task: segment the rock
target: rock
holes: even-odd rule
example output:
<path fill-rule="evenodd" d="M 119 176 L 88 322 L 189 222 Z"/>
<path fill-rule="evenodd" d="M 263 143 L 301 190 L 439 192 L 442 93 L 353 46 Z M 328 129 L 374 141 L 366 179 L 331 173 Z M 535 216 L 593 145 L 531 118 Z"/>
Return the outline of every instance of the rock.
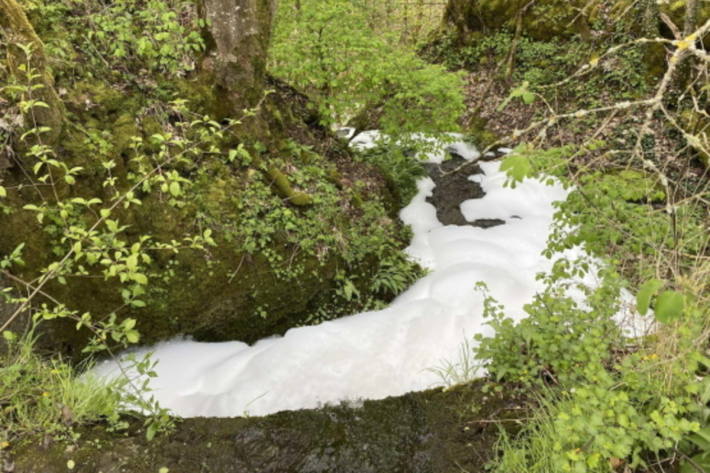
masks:
<path fill-rule="evenodd" d="M 17 473 L 66 473 L 67 461 L 74 460 L 74 473 L 119 473 L 154 473 L 165 467 L 171 472 L 238 473 L 366 473 L 407 473 L 484 472 L 485 463 L 494 455 L 499 426 L 492 421 L 521 415 L 515 401 L 509 398 L 481 394 L 482 381 L 447 391 L 435 390 L 376 401 L 366 401 L 359 407 L 340 406 L 311 410 L 284 412 L 261 418 L 236 418 L 228 419 L 198 418 L 182 420 L 173 433 L 146 443 L 143 431 L 136 422 L 127 434 L 111 434 L 101 425 L 82 429 L 76 447 L 70 453 L 61 442 L 42 449 L 39 438 L 26 441 L 11 453 Z M 515 423 L 504 423 L 508 428 Z"/>
<path fill-rule="evenodd" d="M 169 205 L 158 195 L 144 195 L 142 205 L 116 211 L 122 223 L 130 225 L 126 238 L 151 234 L 156 241 L 169 242 L 193 231 L 196 220 L 209 216 L 218 246 L 204 251 L 187 250 L 176 256 L 156 252 L 150 271 L 161 276 L 150 278 L 145 308 L 120 311 L 119 316 L 137 318 L 142 343 L 150 343 L 185 333 L 204 341 L 242 340 L 250 343 L 306 322 L 324 297 L 333 293 L 338 283 L 335 276 L 338 268 L 347 268 L 353 278 L 366 283 L 376 269 L 375 249 L 355 260 L 347 260 L 342 246 L 322 248 L 320 253 L 300 251 L 278 231 L 271 238 L 271 258 L 258 251 L 243 251 L 240 241 L 230 240 L 224 229 L 241 223 L 238 207 L 253 179 L 268 187 L 271 179 L 263 173 L 249 171 L 213 158 L 199 165 L 208 171 L 196 185 L 195 198 L 181 209 Z M 395 200 L 381 174 L 369 165 L 354 160 L 341 140 L 320 126 L 306 98 L 281 82 L 267 79 L 273 91 L 243 136 L 227 136 L 225 147 L 249 140 L 259 140 L 274 155 L 281 154 L 282 143 L 298 143 L 312 151 L 284 154 L 284 170 L 302 169 L 315 164 L 329 168 L 351 186 L 340 185 L 333 191 L 343 203 L 351 201 L 355 186 L 364 186 L 365 203 L 378 205 L 384 217 L 394 215 Z M 121 182 L 130 171 L 132 151 L 127 147 L 134 135 L 146 139 L 163 128 L 151 115 L 140 121 L 141 91 L 127 90 L 118 95 L 99 81 L 95 84 L 79 84 L 75 99 L 68 101 L 72 115 L 85 131 L 72 130 L 59 154 L 68 164 L 86 168 L 72 190 L 74 196 L 110 198 L 100 183 L 101 169 L 94 150 L 87 144 L 86 133 L 111 137 L 106 152 L 116 164 L 112 174 Z M 25 266 L 12 269 L 29 281 L 54 258 L 53 242 L 31 212 L 19 210 L 8 215 L 0 215 L 0 254 L 7 254 L 22 242 L 26 242 Z M 96 318 L 104 317 L 123 305 L 118 284 L 100 277 L 69 278 L 67 285 L 50 282 L 44 290 L 81 313 L 89 312 Z M 302 209 L 322 209 L 317 215 L 322 221 L 323 205 L 329 205 L 333 218 L 331 231 L 341 235 L 345 246 L 371 232 L 361 224 L 362 210 L 316 203 L 302 207 L 293 204 L 310 204 L 310 196 L 295 189 L 282 206 L 306 219 Z M 77 331 L 69 321 L 42 323 L 42 347 L 77 357 L 89 334 Z M 9 193 L 7 203 L 19 209 L 36 197 L 30 190 Z M 16 168 L 4 171 L 5 186 L 23 182 L 23 176 Z M 385 229 L 395 239 L 399 238 L 400 224 L 392 220 Z M 285 268 L 300 268 L 299 273 L 285 278 L 281 274 Z M 195 166 L 179 170 L 194 180 Z M 201 112 L 199 99 L 193 107 Z M 276 185 L 272 192 L 282 198 Z"/>
<path fill-rule="evenodd" d="M 484 0 L 480 1 L 464 0 L 449 0 L 445 12 L 444 23 L 455 30 L 459 39 L 464 42 L 468 41 L 476 31 L 485 34 L 505 28 L 514 30 L 519 12 L 530 3 L 529 0 Z M 575 33 L 589 30 L 588 24 L 596 14 L 596 8 L 584 8 L 590 3 L 586 0 L 552 0 L 543 2 L 536 2 L 531 5 L 522 16 L 523 33 L 531 38 L 539 40 L 548 40 L 557 36 L 569 36 Z"/>

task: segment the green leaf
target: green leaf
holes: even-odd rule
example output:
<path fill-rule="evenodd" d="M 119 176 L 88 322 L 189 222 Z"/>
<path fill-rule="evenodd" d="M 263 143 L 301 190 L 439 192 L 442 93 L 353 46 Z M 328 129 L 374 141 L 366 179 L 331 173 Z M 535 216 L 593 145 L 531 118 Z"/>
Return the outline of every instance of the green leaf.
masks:
<path fill-rule="evenodd" d="M 637 310 L 641 315 L 645 315 L 649 309 L 651 298 L 656 295 L 663 286 L 664 282 L 657 279 L 651 279 L 643 284 L 639 290 L 636 300 Z"/>
<path fill-rule="evenodd" d="M 172 196 L 176 197 L 180 196 L 181 192 L 180 184 L 178 182 L 174 181 L 170 183 L 169 190 Z"/>
<path fill-rule="evenodd" d="M 535 100 L 535 94 L 531 92 L 527 91 L 523 93 L 521 97 L 523 101 L 526 105 L 528 105 L 532 104 Z"/>
<path fill-rule="evenodd" d="M 138 265 L 138 255 L 136 254 L 131 254 L 126 260 L 126 265 L 128 269 L 133 270 L 137 269 Z"/>
<path fill-rule="evenodd" d="M 134 330 L 128 330 L 126 333 L 126 338 L 129 343 L 134 344 L 138 343 L 140 339 L 140 335 L 138 331 Z"/>
<path fill-rule="evenodd" d="M 655 313 L 656 319 L 662 323 L 669 323 L 681 316 L 683 312 L 685 304 L 684 296 L 680 293 L 676 291 L 665 291 L 658 296 L 655 307 Z"/>
<path fill-rule="evenodd" d="M 152 423 L 147 427 L 146 432 L 146 438 L 148 441 L 152 441 L 155 436 L 157 432 L 157 426 L 153 423 Z"/>
<path fill-rule="evenodd" d="M 144 285 L 148 284 L 148 279 L 146 275 L 139 273 L 137 273 L 132 276 L 133 280 L 139 284 Z"/>
<path fill-rule="evenodd" d="M 7 192 L 5 188 L 6 187 L 0 186 L 0 198 L 3 198 L 7 196 Z"/>
<path fill-rule="evenodd" d="M 4 330 L 6 331 L 3 331 L 3 337 L 7 342 L 11 342 L 17 339 L 17 335 L 12 332 L 8 330 Z"/>
<path fill-rule="evenodd" d="M 680 467 L 680 473 L 699 473 L 698 467 L 705 471 L 710 471 L 710 452 L 705 452 L 692 457 L 692 463 L 689 461 L 683 461 Z"/>
<path fill-rule="evenodd" d="M 520 182 L 525 178 L 533 174 L 533 169 L 532 165 L 527 157 L 521 154 L 512 154 L 504 159 L 501 165 L 501 170 L 507 173 L 508 177 L 514 182 L 512 183 Z"/>
<path fill-rule="evenodd" d="M 710 453 L 710 427 L 706 427 L 691 435 L 689 439 L 701 449 Z"/>

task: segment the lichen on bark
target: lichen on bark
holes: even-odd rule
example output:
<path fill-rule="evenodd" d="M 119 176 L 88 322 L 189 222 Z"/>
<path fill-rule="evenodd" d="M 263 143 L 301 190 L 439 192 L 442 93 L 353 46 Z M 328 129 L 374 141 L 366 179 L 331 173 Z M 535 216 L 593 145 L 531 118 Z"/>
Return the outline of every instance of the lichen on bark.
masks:
<path fill-rule="evenodd" d="M 0 32 L 8 45 L 7 59 L 9 71 L 17 81 L 28 86 L 42 85 L 30 93 L 27 98 L 37 99 L 44 102 L 46 106 L 35 106 L 30 109 L 31 120 L 38 126 L 48 128 L 47 132 L 43 134 L 43 138 L 50 143 L 56 141 L 61 134 L 64 117 L 64 107 L 60 98 L 54 88 L 54 80 L 48 66 L 43 44 L 26 15 L 20 4 L 15 0 L 0 0 Z M 29 48 L 30 54 L 28 55 L 25 48 Z"/>

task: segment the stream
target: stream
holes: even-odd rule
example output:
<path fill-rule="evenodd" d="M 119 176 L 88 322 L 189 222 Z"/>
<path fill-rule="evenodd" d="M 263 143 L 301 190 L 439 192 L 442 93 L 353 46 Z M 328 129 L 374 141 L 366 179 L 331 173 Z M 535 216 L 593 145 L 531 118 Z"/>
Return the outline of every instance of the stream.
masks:
<path fill-rule="evenodd" d="M 568 191 L 558 183 L 548 185 L 537 179 L 527 179 L 513 188 L 503 186 L 507 178 L 498 161 L 479 161 L 480 153 L 472 146 L 459 140 L 427 156 L 431 176 L 419 180 L 417 196 L 400 213 L 401 220 L 413 229 L 413 237 L 405 253 L 430 271 L 383 310 L 352 315 L 316 325 L 291 329 L 282 336 L 264 339 L 250 346 L 242 342 L 202 343 L 183 338 L 169 341 L 135 351 L 139 356 L 152 351 L 157 377 L 150 379 L 151 393 L 161 405 L 181 417 L 215 417 L 262 416 L 280 411 L 314 408 L 333 403 L 380 399 L 444 385 L 446 381 L 439 371 L 446 366 L 467 365 L 467 377 L 485 374 L 481 368 L 472 368 L 464 350 L 474 349 L 473 335 L 493 333 L 483 318 L 483 294 L 474 288 L 479 281 L 485 282 L 492 296 L 505 306 L 506 315 L 517 321 L 526 316 L 523 308 L 543 287 L 536 274 L 550 270 L 553 262 L 542 255 L 554 216 L 554 202 L 565 199 Z M 446 184 L 464 188 L 465 200 L 456 203 L 436 195 L 437 186 L 447 192 Z M 94 373 L 109 379 L 120 375 L 118 361 L 107 361 L 95 367 Z M 373 146 L 378 133 L 366 131 L 353 139 L 351 145 L 362 149 Z M 572 258 L 585 254 L 579 248 L 565 255 Z M 453 172 L 452 163 L 467 170 L 464 174 Z M 456 185 L 444 177 L 456 175 Z M 447 153 L 455 158 L 444 162 Z"/>

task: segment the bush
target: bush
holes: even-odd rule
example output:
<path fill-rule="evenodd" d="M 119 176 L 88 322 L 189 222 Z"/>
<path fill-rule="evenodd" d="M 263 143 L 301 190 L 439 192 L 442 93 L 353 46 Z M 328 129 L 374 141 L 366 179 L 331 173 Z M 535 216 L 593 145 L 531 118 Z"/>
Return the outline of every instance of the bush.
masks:
<path fill-rule="evenodd" d="M 459 75 L 446 72 L 444 68 L 426 63 L 410 51 L 399 45 L 398 38 L 374 30 L 370 23 L 367 8 L 353 0 L 306 0 L 299 2 L 300 7 L 289 1 L 281 2 L 277 17 L 271 56 L 271 69 L 278 76 L 300 87 L 321 103 L 321 110 L 328 123 L 344 124 L 364 109 L 378 108 L 381 129 L 390 134 L 414 131 L 426 132 L 449 131 L 456 128 L 456 123 L 463 110 L 462 81 Z"/>

